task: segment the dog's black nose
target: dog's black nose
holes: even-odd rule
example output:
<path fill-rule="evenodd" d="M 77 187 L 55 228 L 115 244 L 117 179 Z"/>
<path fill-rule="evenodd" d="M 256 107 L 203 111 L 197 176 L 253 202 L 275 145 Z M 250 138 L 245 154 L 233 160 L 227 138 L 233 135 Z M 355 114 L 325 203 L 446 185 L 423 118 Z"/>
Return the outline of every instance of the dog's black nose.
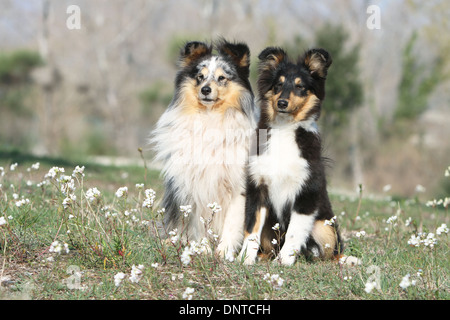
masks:
<path fill-rule="evenodd" d="M 210 94 L 211 92 L 211 88 L 209 86 L 205 86 L 201 88 L 201 93 L 206 96 Z"/>
<path fill-rule="evenodd" d="M 288 106 L 288 101 L 283 99 L 279 99 L 281 100 L 278 100 L 277 105 L 280 110 L 283 110 L 287 108 Z"/>

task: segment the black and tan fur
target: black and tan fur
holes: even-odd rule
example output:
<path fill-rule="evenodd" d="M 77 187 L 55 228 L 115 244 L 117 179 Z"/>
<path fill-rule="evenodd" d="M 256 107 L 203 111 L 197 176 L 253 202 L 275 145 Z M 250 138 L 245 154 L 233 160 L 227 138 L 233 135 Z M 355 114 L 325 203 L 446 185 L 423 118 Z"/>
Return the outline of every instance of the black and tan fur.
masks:
<path fill-rule="evenodd" d="M 322 49 L 313 49 L 308 51 L 295 62 L 291 61 L 283 49 L 269 46 L 258 55 L 260 60 L 258 86 L 261 114 L 257 132 L 258 154 L 250 158 L 249 162 L 246 189 L 245 240 L 240 256 L 248 264 L 254 263 L 259 252 L 270 256 L 276 254 L 284 265 L 294 264 L 296 255 L 300 253 L 310 254 L 323 258 L 331 258 L 340 254 L 343 247 L 336 220 L 332 226 L 325 224 L 325 220 L 331 220 L 334 216 L 327 192 L 326 181 L 320 136 L 316 122 L 320 115 L 322 102 L 325 96 L 325 83 L 328 69 L 332 61 L 330 54 Z M 277 223 L 280 227 L 279 231 L 271 228 Z"/>

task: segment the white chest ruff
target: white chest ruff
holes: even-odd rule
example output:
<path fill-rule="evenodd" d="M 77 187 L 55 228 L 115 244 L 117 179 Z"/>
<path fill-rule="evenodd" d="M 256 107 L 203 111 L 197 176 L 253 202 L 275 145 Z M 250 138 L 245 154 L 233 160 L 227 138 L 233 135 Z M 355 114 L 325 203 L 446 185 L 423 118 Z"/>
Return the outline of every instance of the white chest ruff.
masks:
<path fill-rule="evenodd" d="M 307 160 L 301 156 L 301 152 L 295 140 L 295 132 L 296 126 L 288 126 L 277 129 L 272 129 L 263 154 L 251 157 L 249 166 L 251 178 L 258 184 L 263 183 L 267 185 L 270 199 L 276 213 L 279 218 L 286 203 L 293 203 L 297 194 L 300 192 L 309 176 L 309 166 Z"/>
<path fill-rule="evenodd" d="M 163 173 L 166 178 L 170 178 L 177 191 L 176 196 L 180 203 L 193 205 L 193 214 L 206 217 L 211 211 L 206 207 L 208 203 L 217 202 L 225 212 L 232 197 L 242 192 L 244 187 L 244 170 L 248 157 L 248 150 L 250 135 L 252 133 L 250 120 L 240 112 L 236 112 L 224 115 L 215 113 L 181 116 L 176 108 L 165 113 L 159 121 L 154 141 L 156 145 L 157 156 L 156 160 L 163 162 Z"/>

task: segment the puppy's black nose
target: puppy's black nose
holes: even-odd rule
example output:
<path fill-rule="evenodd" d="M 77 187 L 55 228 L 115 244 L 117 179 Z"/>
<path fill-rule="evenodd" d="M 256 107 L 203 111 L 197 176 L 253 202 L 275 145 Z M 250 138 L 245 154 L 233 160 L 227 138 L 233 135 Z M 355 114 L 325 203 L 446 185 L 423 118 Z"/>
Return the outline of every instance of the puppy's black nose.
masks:
<path fill-rule="evenodd" d="M 201 93 L 206 96 L 210 94 L 211 92 L 211 88 L 209 86 L 205 86 L 201 88 Z"/>
<path fill-rule="evenodd" d="M 280 110 L 283 110 L 287 108 L 288 106 L 288 101 L 283 99 L 279 99 L 281 100 L 278 100 L 277 105 Z"/>

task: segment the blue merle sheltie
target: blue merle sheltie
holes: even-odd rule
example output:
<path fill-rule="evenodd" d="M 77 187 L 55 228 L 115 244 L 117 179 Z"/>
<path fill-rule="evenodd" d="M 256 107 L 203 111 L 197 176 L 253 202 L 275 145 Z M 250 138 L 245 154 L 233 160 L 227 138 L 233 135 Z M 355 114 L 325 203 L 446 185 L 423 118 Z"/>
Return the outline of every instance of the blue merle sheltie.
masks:
<path fill-rule="evenodd" d="M 258 154 L 250 156 L 248 168 L 246 194 L 245 237 L 240 257 L 246 264 L 253 264 L 258 256 L 273 255 L 285 265 L 292 265 L 299 253 L 325 258 L 329 258 L 339 255 L 343 247 L 326 188 L 326 180 L 322 155 L 321 140 L 316 122 L 320 115 L 322 102 L 325 96 L 325 82 L 328 68 L 332 61 L 330 54 L 322 49 L 313 49 L 308 51 L 295 62 L 290 61 L 284 49 L 273 47 L 261 51 L 260 58 L 258 85 L 261 113 L 257 133 Z"/>
<path fill-rule="evenodd" d="M 174 97 L 167 109 L 160 118 L 154 131 L 152 141 L 155 147 L 157 161 L 162 162 L 165 191 L 162 204 L 165 209 L 164 223 L 167 231 L 177 228 L 178 233 L 183 235 L 185 241 L 198 241 L 206 236 L 207 229 L 204 224 L 209 222 L 212 230 L 219 238 L 216 254 L 230 258 L 239 250 L 243 239 L 245 212 L 245 169 L 248 158 L 250 137 L 257 124 L 253 92 L 249 81 L 250 51 L 245 43 L 231 42 L 221 39 L 212 45 L 201 42 L 189 42 L 181 49 L 179 61 L 179 71 L 176 76 Z M 180 211 L 180 206 L 191 206 L 191 213 L 185 218 Z M 221 210 L 215 213 L 208 205 L 215 202 L 220 206 Z"/>

